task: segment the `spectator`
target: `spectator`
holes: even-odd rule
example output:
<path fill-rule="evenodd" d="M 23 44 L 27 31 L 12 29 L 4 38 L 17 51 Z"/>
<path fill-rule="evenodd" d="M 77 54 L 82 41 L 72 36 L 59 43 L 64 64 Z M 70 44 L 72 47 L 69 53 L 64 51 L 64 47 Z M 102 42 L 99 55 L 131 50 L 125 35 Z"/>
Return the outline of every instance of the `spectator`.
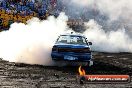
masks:
<path fill-rule="evenodd" d="M 7 6 L 7 4 L 6 0 L 3 0 L 2 5 L 2 6 L 5 10 Z"/>
<path fill-rule="evenodd" d="M 15 9 L 13 13 L 14 13 L 15 16 L 17 14 L 17 10 Z"/>
<path fill-rule="evenodd" d="M 2 21 L 3 21 L 2 17 L 0 20 L 0 29 L 2 29 L 3 25 Z"/>
<path fill-rule="evenodd" d="M 52 7 L 53 9 L 56 5 L 57 0 L 51 0 L 50 5 L 51 3 Z"/>
<path fill-rule="evenodd" d="M 2 21 L 2 28 L 4 25 L 5 29 L 7 25 L 8 26 L 13 22 L 22 22 L 26 23 L 27 20 L 33 17 L 38 15 L 41 18 L 46 17 L 48 16 L 48 12 L 47 10 L 49 5 L 52 4 L 50 5 L 55 5 L 56 1 L 57 0 L 41 0 L 43 2 L 39 2 L 41 1 L 39 0 L 4 0 L 0 2 L 0 24 Z M 37 12 L 38 14 L 35 13 Z M 1 27 L 1 23 L 0 25 Z"/>
<path fill-rule="evenodd" d="M 17 4 L 17 10 L 20 12 L 22 8 L 23 7 L 19 4 Z"/>
<path fill-rule="evenodd" d="M 2 1 L 0 1 L 0 7 L 2 7 Z"/>
<path fill-rule="evenodd" d="M 34 2 L 33 4 L 32 0 L 29 0 L 29 6 L 33 11 L 34 7 Z"/>
<path fill-rule="evenodd" d="M 13 20 L 9 20 L 8 23 L 8 28 L 13 22 Z"/>
<path fill-rule="evenodd" d="M 7 8 L 6 11 L 6 13 L 10 14 L 9 13 L 11 12 L 9 8 Z"/>

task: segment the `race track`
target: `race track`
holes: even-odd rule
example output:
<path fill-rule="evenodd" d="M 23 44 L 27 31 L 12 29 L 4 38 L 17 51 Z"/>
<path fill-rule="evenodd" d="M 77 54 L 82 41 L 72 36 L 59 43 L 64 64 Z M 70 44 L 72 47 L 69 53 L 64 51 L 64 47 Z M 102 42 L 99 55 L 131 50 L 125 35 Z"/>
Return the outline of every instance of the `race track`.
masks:
<path fill-rule="evenodd" d="M 18 63 L 10 62 L 0 59 L 0 88 L 103 88 L 101 87 L 110 88 L 131 88 L 132 86 L 132 81 L 131 83 L 123 84 L 84 84 L 82 85 L 77 82 L 78 68 L 78 66 L 74 67 L 69 66 L 61 67 L 51 67 L 39 65 L 33 65 Z M 132 54 L 130 53 L 103 53 L 95 52 L 93 53 L 94 59 L 94 65 L 91 67 L 83 67 L 86 71 L 87 74 L 129 74 L 131 77 L 132 73 Z"/>

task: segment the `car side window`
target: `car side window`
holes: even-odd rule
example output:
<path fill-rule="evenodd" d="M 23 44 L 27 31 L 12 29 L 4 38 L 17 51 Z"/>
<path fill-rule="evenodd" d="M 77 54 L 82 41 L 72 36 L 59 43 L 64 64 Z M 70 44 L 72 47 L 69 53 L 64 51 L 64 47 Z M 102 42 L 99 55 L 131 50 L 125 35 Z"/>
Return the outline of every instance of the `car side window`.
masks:
<path fill-rule="evenodd" d="M 76 43 L 77 42 L 77 38 L 75 37 L 71 37 L 70 42 L 72 43 Z"/>
<path fill-rule="evenodd" d="M 57 42 L 66 43 L 67 43 L 67 37 L 65 36 L 60 36 Z"/>

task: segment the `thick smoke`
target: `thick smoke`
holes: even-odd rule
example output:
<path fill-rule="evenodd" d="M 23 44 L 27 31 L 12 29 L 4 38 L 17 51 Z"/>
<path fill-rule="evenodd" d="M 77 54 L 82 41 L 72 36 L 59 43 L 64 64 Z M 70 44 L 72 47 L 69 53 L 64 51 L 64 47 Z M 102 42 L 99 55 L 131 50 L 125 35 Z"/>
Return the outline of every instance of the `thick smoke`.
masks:
<path fill-rule="evenodd" d="M 116 20 L 120 18 L 126 18 L 124 19 L 128 18 L 129 19 L 132 13 L 132 1 L 130 0 L 106 0 L 108 1 L 104 0 L 81 0 L 83 1 L 77 0 L 57 0 L 60 1 L 66 6 L 65 10 L 68 11 L 75 9 L 78 10 L 78 13 L 86 15 L 88 15 L 88 13 L 89 10 L 93 10 L 93 14 L 94 13 L 97 13 L 95 12 L 94 11 L 99 11 L 100 14 L 105 15 L 108 17 L 110 18 L 108 19 L 115 20 Z M 81 13 L 80 9 L 81 11 L 83 7 L 83 11 L 84 10 L 87 12 Z M 70 13 L 72 14 L 67 14 L 70 15 L 76 13 L 74 12 Z M 85 14 L 83 13 L 87 13 L 87 14 Z"/>
<path fill-rule="evenodd" d="M 51 16 L 46 20 L 44 20 L 40 21 L 38 18 L 34 18 L 28 21 L 26 25 L 22 23 L 13 23 L 10 28 L 9 31 L 6 31 L 0 32 L 0 57 L 6 60 L 13 62 L 18 62 L 32 64 L 38 64 L 49 65 L 53 65 L 54 63 L 51 59 L 51 51 L 52 47 L 54 44 L 58 36 L 59 35 L 63 33 L 67 28 L 66 21 L 68 20 L 67 15 L 66 17 L 64 13 L 61 13 L 58 18 L 53 18 L 55 17 Z"/>
<path fill-rule="evenodd" d="M 38 18 L 34 18 L 28 21 L 26 25 L 22 23 L 13 23 L 10 28 L 9 31 L 6 31 L 0 32 L 0 57 L 6 60 L 13 62 L 19 62 L 31 64 L 33 64 L 54 65 L 55 64 L 51 59 L 51 50 L 58 36 L 59 35 L 66 32 L 69 28 L 67 27 L 66 22 L 69 16 L 69 18 L 82 19 L 86 21 L 89 21 L 84 25 L 86 26 L 86 30 L 83 34 L 88 38 L 88 40 L 93 42 L 92 49 L 92 50 L 104 52 L 132 52 L 132 40 L 130 35 L 132 34 L 131 30 L 130 29 L 132 28 L 131 24 L 132 20 L 130 19 L 132 12 L 132 1 L 130 0 L 83 0 L 86 2 L 78 2 L 82 0 L 58 0 L 59 2 L 57 3 L 61 3 L 60 7 L 57 8 L 61 9 L 62 6 L 62 8 L 68 16 L 68 17 L 62 13 L 60 14 L 58 18 L 53 18 L 55 17 L 51 16 L 46 20 L 42 20 L 41 22 Z M 93 19 L 95 20 L 90 20 Z"/>
<path fill-rule="evenodd" d="M 132 26 L 132 21 L 130 18 L 132 14 L 132 0 L 81 0 L 59 0 L 60 2 L 64 4 L 65 8 L 64 9 L 67 15 L 72 19 L 81 19 L 85 21 L 88 21 L 88 23 L 86 23 L 87 30 L 83 33 L 88 37 L 89 40 L 93 42 L 93 44 L 92 49 L 97 51 L 106 52 L 132 52 L 132 30 L 131 32 Z M 94 20 L 91 20 L 92 19 Z"/>
<path fill-rule="evenodd" d="M 93 51 L 108 52 L 132 52 L 132 39 L 126 34 L 125 29 L 119 29 L 116 31 L 105 32 L 100 25 L 96 24 L 98 23 L 93 20 L 90 20 L 89 22 L 85 24 L 87 28 L 87 31 L 84 32 L 84 36 L 85 34 L 86 36 L 87 37 L 89 41 L 93 42 L 92 49 Z"/>
<path fill-rule="evenodd" d="M 132 14 L 132 0 L 81 0 L 83 1 L 79 0 L 57 0 L 64 5 L 61 5 L 63 6 L 58 5 L 60 8 L 63 7 L 62 10 L 65 11 L 66 15 L 68 15 L 69 18 L 74 19 L 83 19 L 85 21 L 90 21 L 88 20 L 93 19 L 100 25 L 101 25 L 104 30 L 108 31 L 113 30 L 117 30 L 121 28 L 125 27 L 127 34 L 128 32 L 130 36 L 132 32 L 131 33 L 132 25 L 132 20 L 130 18 Z"/>

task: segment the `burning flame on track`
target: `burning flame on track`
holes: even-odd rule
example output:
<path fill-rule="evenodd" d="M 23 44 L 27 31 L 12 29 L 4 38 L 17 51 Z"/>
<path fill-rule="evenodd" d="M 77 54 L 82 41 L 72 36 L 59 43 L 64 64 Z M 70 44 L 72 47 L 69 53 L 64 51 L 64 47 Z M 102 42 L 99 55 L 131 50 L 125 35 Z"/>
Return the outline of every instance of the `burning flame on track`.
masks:
<path fill-rule="evenodd" d="M 80 67 L 82 66 L 79 66 L 78 71 L 79 71 L 79 75 L 82 76 L 86 74 L 85 70 Z"/>

